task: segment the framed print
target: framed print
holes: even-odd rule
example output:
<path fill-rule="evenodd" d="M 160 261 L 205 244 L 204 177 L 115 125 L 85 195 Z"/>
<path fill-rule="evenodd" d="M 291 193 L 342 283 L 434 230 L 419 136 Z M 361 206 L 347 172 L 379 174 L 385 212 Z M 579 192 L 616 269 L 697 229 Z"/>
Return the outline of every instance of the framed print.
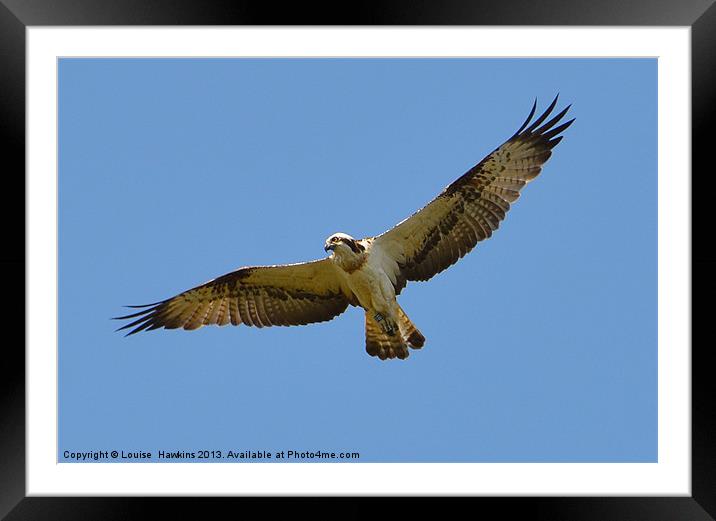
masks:
<path fill-rule="evenodd" d="M 6 127 L 18 166 L 26 171 L 26 256 L 7 257 L 6 269 L 26 269 L 26 351 L 17 357 L 17 380 L 9 379 L 5 476 L 8 519 L 41 516 L 49 507 L 69 518 L 91 509 L 141 508 L 138 496 L 354 496 L 350 512 L 358 515 L 373 496 L 468 496 L 545 519 L 709 519 L 713 512 L 713 428 L 703 347 L 692 341 L 691 268 L 706 278 L 699 291 L 710 289 L 711 253 L 691 253 L 691 227 L 704 230 L 709 217 L 691 217 L 690 169 L 701 170 L 711 109 L 714 8 L 706 5 L 628 13 L 620 19 L 578 17 L 547 22 L 545 13 L 473 12 L 475 4 L 451 4 L 432 13 L 387 8 L 357 13 L 352 28 L 339 18 L 309 23 L 226 7 L 127 11 L 116 2 L 107 10 L 6 3 Z"/>

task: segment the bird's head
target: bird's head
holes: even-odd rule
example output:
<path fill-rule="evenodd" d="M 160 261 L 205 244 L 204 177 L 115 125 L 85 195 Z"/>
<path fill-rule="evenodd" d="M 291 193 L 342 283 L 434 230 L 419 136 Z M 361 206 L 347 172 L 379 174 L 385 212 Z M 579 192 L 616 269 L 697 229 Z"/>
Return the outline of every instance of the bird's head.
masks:
<path fill-rule="evenodd" d="M 358 254 L 365 250 L 364 246 L 348 234 L 338 232 L 332 235 L 325 241 L 324 249 L 326 252 L 333 251 L 339 255 Z"/>

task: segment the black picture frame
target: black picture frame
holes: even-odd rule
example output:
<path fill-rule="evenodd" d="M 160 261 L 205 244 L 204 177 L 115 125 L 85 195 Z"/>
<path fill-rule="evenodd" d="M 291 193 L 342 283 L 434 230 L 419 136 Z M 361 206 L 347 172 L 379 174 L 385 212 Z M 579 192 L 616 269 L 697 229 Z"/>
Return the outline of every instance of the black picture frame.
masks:
<path fill-rule="evenodd" d="M 603 25 L 690 26 L 692 39 L 692 237 L 709 236 L 711 221 L 705 201 L 715 184 L 707 129 L 716 123 L 716 7 L 713 0 L 604 0 L 504 0 L 500 1 L 468 0 L 355 3 L 348 10 L 341 2 L 329 7 L 303 3 L 285 3 L 279 10 L 270 2 L 175 0 L 0 0 L 0 128 L 2 132 L 4 204 L 0 205 L 4 224 L 4 246 L 0 258 L 5 292 L 2 300 L 5 329 L 0 427 L 0 515 L 7 519 L 132 519 L 144 517 L 150 505 L 161 508 L 165 516 L 202 517 L 217 504 L 240 501 L 242 508 L 257 506 L 266 514 L 289 507 L 293 514 L 315 514 L 317 508 L 352 519 L 375 514 L 378 498 L 328 499 L 317 506 L 314 498 L 131 498 L 25 497 L 25 368 L 24 339 L 10 340 L 9 331 L 24 331 L 17 323 L 19 293 L 24 295 L 25 229 L 19 225 L 23 217 L 25 153 L 25 28 L 29 26 L 100 25 L 558 25 Z M 490 507 L 499 509 L 502 518 L 520 514 L 529 519 L 610 520 L 704 520 L 716 518 L 716 411 L 710 399 L 716 394 L 709 356 L 711 345 L 695 339 L 704 326 L 708 307 L 695 305 L 699 297 L 704 300 L 715 291 L 716 255 L 703 244 L 692 249 L 692 300 L 692 495 L 688 497 L 596 497 L 452 498 L 478 513 Z M 426 500 L 414 497 L 400 507 L 426 510 Z M 19 201 L 19 208 L 9 203 Z"/>

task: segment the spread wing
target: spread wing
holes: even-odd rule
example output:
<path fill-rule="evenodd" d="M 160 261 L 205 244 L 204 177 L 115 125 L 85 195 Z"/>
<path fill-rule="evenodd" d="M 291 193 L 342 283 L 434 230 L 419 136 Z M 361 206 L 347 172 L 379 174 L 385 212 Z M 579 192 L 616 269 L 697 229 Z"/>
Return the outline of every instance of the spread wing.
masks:
<path fill-rule="evenodd" d="M 519 196 L 522 188 L 539 174 L 542 166 L 551 157 L 551 150 L 563 139 L 559 134 L 572 124 L 573 119 L 556 126 L 568 111 L 569 106 L 545 123 L 558 101 L 556 97 L 545 112 L 530 124 L 536 108 L 536 101 L 527 119 L 514 135 L 461 177 L 447 187 L 426 206 L 388 231 L 374 238 L 374 243 L 397 263 L 396 290 L 401 290 L 408 280 L 427 280 L 450 266 L 474 248 L 477 243 L 491 236 Z"/>
<path fill-rule="evenodd" d="M 188 330 L 196 329 L 204 325 L 216 324 L 222 326 L 227 324 L 255 326 L 259 327 L 299 325 L 330 320 L 344 311 L 349 303 L 350 291 L 342 287 L 332 262 L 328 258 L 305 263 L 271 266 L 244 267 L 160 302 L 143 306 L 129 306 L 145 309 L 116 319 L 136 319 L 118 330 L 133 328 L 128 335 L 145 330 L 182 328 Z"/>

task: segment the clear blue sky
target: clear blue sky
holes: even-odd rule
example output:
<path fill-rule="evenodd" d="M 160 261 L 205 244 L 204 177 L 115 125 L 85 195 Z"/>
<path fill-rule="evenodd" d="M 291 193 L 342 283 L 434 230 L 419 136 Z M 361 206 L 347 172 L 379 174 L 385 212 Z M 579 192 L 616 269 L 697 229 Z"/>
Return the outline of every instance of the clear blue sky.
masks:
<path fill-rule="evenodd" d="M 657 61 L 652 59 L 510 59 L 288 59 L 62 59 L 59 68 L 59 460 L 64 451 L 291 450 L 359 451 L 360 461 L 579 462 L 656 461 L 657 451 Z M 296 262 L 324 257 L 323 240 L 337 230 L 359 237 L 378 234 L 410 215 L 512 134 L 527 115 L 535 98 L 545 107 L 557 92 L 576 120 L 534 184 L 528 185 L 498 232 L 453 267 L 426 283 L 410 283 L 399 300 L 428 340 L 405 361 L 381 361 L 365 354 L 363 311 L 354 307 L 331 322 L 292 328 L 205 327 L 193 332 L 158 330 L 125 338 L 110 317 L 126 313 L 122 305 L 155 302 L 245 265 Z"/>

